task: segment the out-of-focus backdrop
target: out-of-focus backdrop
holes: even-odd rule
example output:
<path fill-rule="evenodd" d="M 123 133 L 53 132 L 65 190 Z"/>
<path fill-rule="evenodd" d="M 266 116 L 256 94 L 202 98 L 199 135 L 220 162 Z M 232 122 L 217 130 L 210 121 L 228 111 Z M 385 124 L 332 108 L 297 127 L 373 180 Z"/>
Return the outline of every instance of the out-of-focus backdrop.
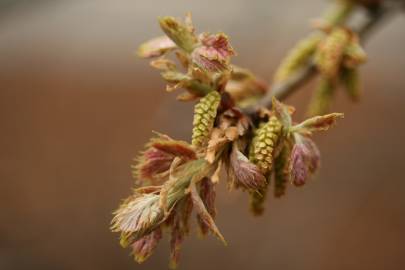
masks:
<path fill-rule="evenodd" d="M 237 0 L 206 1 L 72 0 L 0 1 L 0 269 L 8 270 L 31 269 L 167 269 L 168 240 L 162 242 L 153 256 L 143 265 L 135 265 L 127 250 L 120 249 L 116 235 L 109 232 L 111 213 L 123 198 L 129 195 L 133 183 L 129 168 L 132 159 L 155 130 L 183 139 L 190 138 L 192 104 L 177 103 L 173 94 L 164 93 L 164 83 L 146 61 L 135 57 L 134 51 L 141 42 L 160 34 L 156 18 L 163 15 L 181 16 L 191 10 L 198 31 L 226 31 L 238 55 L 233 62 L 251 69 L 268 80 L 286 51 L 309 30 L 309 19 L 317 16 L 328 4 L 322 0 L 257 1 Z M 365 92 L 362 103 L 354 105 L 343 94 L 339 94 L 333 109 L 347 113 L 345 119 L 326 135 L 317 137 L 323 157 L 323 166 L 318 178 L 302 188 L 288 189 L 288 196 L 280 200 L 269 199 L 266 214 L 260 218 L 253 218 L 248 211 L 246 194 L 236 191 L 229 194 L 223 185 L 219 191 L 217 224 L 230 244 L 226 247 L 212 237 L 202 241 L 193 235 L 184 242 L 180 265 L 181 269 L 383 269 L 405 269 L 405 181 L 404 177 L 405 119 L 405 16 L 398 16 L 373 35 L 366 47 L 370 61 L 361 68 Z M 287 101 L 299 107 L 297 118 L 300 118 L 314 83 Z"/>

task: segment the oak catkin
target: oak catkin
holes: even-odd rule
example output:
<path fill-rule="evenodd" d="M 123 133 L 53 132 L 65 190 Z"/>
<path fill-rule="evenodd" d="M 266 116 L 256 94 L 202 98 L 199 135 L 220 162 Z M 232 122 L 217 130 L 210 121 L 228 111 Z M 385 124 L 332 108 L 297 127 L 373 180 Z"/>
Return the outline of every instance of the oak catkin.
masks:
<path fill-rule="evenodd" d="M 335 84 L 331 80 L 327 78 L 321 77 L 318 85 L 317 88 L 314 93 L 311 101 L 309 105 L 307 114 L 310 116 L 314 116 L 323 114 L 327 112 L 328 112 L 333 95 L 335 87 Z"/>
<path fill-rule="evenodd" d="M 285 193 L 286 188 L 290 178 L 289 166 L 290 162 L 290 155 L 291 151 L 290 147 L 286 144 L 282 149 L 280 153 L 275 160 L 274 169 L 274 196 L 278 198 L 279 197 L 283 196 Z"/>
<path fill-rule="evenodd" d="M 318 69 L 322 76 L 332 79 L 337 77 L 345 51 L 346 47 L 350 41 L 351 33 L 347 29 L 340 27 L 336 27 L 319 45 L 315 55 L 315 62 Z"/>
<path fill-rule="evenodd" d="M 213 127 L 216 115 L 217 115 L 217 109 L 220 103 L 221 96 L 217 91 L 212 91 L 202 98 L 200 100 L 195 106 L 194 111 L 193 127 L 192 136 L 192 145 L 197 146 L 201 146 L 208 141 L 210 133 Z"/>
<path fill-rule="evenodd" d="M 359 101 L 359 100 L 361 96 L 361 87 L 358 69 L 356 68 L 345 68 L 342 72 L 341 79 L 342 83 L 344 86 L 349 97 L 354 101 Z"/>
<path fill-rule="evenodd" d="M 264 211 L 264 203 L 266 199 L 268 190 L 267 191 L 267 187 L 265 188 L 263 188 L 258 191 L 252 192 L 250 194 L 250 199 L 249 203 L 250 211 L 251 211 L 253 215 L 258 216 L 262 215 Z"/>
<path fill-rule="evenodd" d="M 274 77 L 274 82 L 281 82 L 287 79 L 295 72 L 309 61 L 316 50 L 318 43 L 322 40 L 322 35 L 318 33 L 315 33 L 302 40 L 291 50 L 283 60 L 278 68 Z"/>
<path fill-rule="evenodd" d="M 273 162 L 273 153 L 279 138 L 281 130 L 281 124 L 278 119 L 274 116 L 272 116 L 267 123 L 260 126 L 256 131 L 252 143 L 250 150 L 249 157 L 250 161 L 257 165 L 261 172 L 266 176 L 271 171 Z"/>

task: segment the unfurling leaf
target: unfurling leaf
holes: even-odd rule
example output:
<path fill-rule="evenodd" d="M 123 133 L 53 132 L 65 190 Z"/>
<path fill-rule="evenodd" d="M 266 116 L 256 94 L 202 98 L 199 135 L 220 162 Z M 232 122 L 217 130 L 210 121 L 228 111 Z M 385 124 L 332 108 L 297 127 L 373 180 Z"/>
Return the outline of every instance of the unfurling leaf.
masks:
<path fill-rule="evenodd" d="M 199 36 L 201 44 L 199 47 L 195 48 L 192 54 L 192 59 L 194 63 L 202 69 L 214 72 L 220 71 L 224 70 L 229 69 L 229 61 L 231 56 L 235 55 L 235 53 L 229 42 L 228 38 L 225 34 L 221 33 L 215 35 L 204 33 Z"/>
<path fill-rule="evenodd" d="M 133 255 L 136 262 L 141 263 L 143 262 L 151 256 L 162 237 L 162 232 L 160 227 L 159 227 L 147 235 L 143 236 L 143 237 L 136 241 L 131 245 L 132 249 L 132 255 Z"/>
<path fill-rule="evenodd" d="M 291 155 L 291 161 L 290 168 L 291 180 L 295 186 L 301 186 L 305 184 L 309 176 L 308 165 L 307 167 L 306 160 L 306 152 L 304 147 L 300 144 L 295 144 L 293 147 Z"/>
<path fill-rule="evenodd" d="M 197 158 L 196 153 L 193 147 L 185 141 L 155 139 L 151 141 L 150 146 L 157 149 L 177 157 L 179 157 L 183 159 L 189 159 L 189 160 Z"/>
<path fill-rule="evenodd" d="M 197 146 L 201 146 L 207 143 L 210 134 L 213 127 L 214 123 L 217 113 L 217 109 L 220 103 L 221 96 L 217 91 L 212 91 L 200 100 L 196 105 L 194 109 L 193 129 L 192 138 L 192 145 Z"/>
<path fill-rule="evenodd" d="M 228 141 L 223 130 L 217 128 L 213 128 L 213 129 L 206 148 L 206 153 L 205 158 L 208 162 L 212 164 L 216 159 L 221 150 Z"/>
<path fill-rule="evenodd" d="M 267 184 L 266 179 L 263 175 L 259 168 L 254 164 L 250 162 L 248 158 L 241 153 L 234 142 L 232 152 L 230 158 L 230 165 L 228 169 L 228 172 L 231 178 L 232 182 L 231 184 L 236 187 L 241 187 L 252 191 L 256 191 L 266 186 Z"/>
<path fill-rule="evenodd" d="M 291 180 L 296 186 L 300 186 L 304 185 L 311 175 L 315 173 L 319 167 L 320 163 L 320 153 L 316 145 L 310 138 L 296 134 L 295 135 L 295 143 L 293 147 L 291 155 L 291 159 L 290 170 Z"/>
<path fill-rule="evenodd" d="M 200 181 L 200 192 L 199 190 L 200 197 L 206 208 L 208 213 L 209 213 L 214 220 L 216 215 L 215 200 L 216 197 L 215 184 L 207 177 Z M 201 234 L 205 235 L 209 232 L 209 228 L 203 218 L 198 213 L 197 218 L 197 219 Z"/>
<path fill-rule="evenodd" d="M 181 245 L 184 240 L 184 237 L 188 234 L 189 230 L 189 220 L 192 212 L 193 204 L 190 196 L 186 196 L 186 197 L 182 199 L 177 203 L 176 210 L 172 212 L 172 216 L 168 218 L 167 222 L 171 229 L 170 250 L 170 255 L 169 268 L 173 269 L 177 268 L 178 263 L 180 258 L 180 253 Z"/>
<path fill-rule="evenodd" d="M 111 229 L 115 232 L 121 232 L 121 245 L 125 247 L 137 240 L 148 234 L 158 227 L 159 225 L 164 219 L 163 211 L 159 207 L 159 195 L 153 194 L 135 194 L 129 198 L 115 211 Z"/>
<path fill-rule="evenodd" d="M 303 142 L 305 145 L 307 149 L 308 157 L 308 167 L 309 171 L 311 174 L 315 174 L 319 168 L 320 166 L 320 152 L 317 146 L 313 140 L 307 137 L 303 137 Z"/>
<path fill-rule="evenodd" d="M 144 152 L 142 154 L 137 160 L 137 164 L 132 166 L 133 169 L 132 174 L 138 185 L 143 185 L 145 180 L 149 181 L 153 184 L 158 184 L 163 180 L 160 176 L 169 169 L 172 162 L 174 158 L 173 156 L 167 153 L 153 148 L 149 148 Z"/>
<path fill-rule="evenodd" d="M 306 120 L 299 124 L 293 127 L 292 130 L 295 131 L 303 133 L 310 133 L 318 131 L 325 131 L 336 124 L 337 120 L 344 117 L 344 114 L 340 113 L 333 113 L 329 114 L 320 116 L 315 116 Z"/>
<path fill-rule="evenodd" d="M 172 40 L 165 36 L 161 36 L 150 40 L 140 45 L 137 52 L 140 57 L 145 58 L 155 57 L 163 55 L 163 54 L 176 48 L 176 45 Z"/>
<path fill-rule="evenodd" d="M 134 170 L 133 175 L 139 185 L 143 185 L 142 181 L 148 180 L 154 184 L 157 184 L 168 178 L 164 173 L 168 171 L 175 157 L 178 157 L 182 160 L 189 160 L 196 159 L 196 154 L 194 149 L 187 142 L 174 140 L 168 137 L 160 135 L 158 138 L 152 138 L 146 146 L 146 150 L 139 157 L 136 165 L 132 166 Z"/>
<path fill-rule="evenodd" d="M 212 217 L 208 211 L 207 210 L 202 200 L 197 191 L 196 186 L 194 182 L 191 182 L 190 187 L 190 192 L 193 203 L 200 220 L 207 226 L 216 237 L 224 243 L 224 245 L 228 245 L 227 244 L 224 238 L 217 227 Z"/>
<path fill-rule="evenodd" d="M 276 117 L 277 117 L 281 124 L 283 128 L 283 130 L 288 130 L 291 126 L 292 122 L 290 112 L 288 106 L 285 105 L 279 101 L 274 97 L 273 96 L 272 103 L 272 107 Z"/>
<path fill-rule="evenodd" d="M 169 71 L 174 71 L 176 68 L 176 64 L 172 61 L 168 59 L 164 58 L 157 58 L 159 59 L 152 60 L 150 63 L 151 66 L 159 70 L 166 71 L 171 70 Z"/>
<path fill-rule="evenodd" d="M 197 38 L 189 24 L 190 23 L 186 24 L 172 17 L 167 16 L 159 19 L 160 26 L 167 36 L 179 47 L 187 52 L 191 52 L 197 44 Z"/>

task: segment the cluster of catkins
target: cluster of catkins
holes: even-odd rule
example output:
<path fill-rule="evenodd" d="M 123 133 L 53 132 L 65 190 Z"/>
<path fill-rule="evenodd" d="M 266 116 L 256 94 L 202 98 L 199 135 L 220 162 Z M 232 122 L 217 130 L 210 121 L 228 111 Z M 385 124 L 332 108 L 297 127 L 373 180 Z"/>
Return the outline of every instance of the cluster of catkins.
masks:
<path fill-rule="evenodd" d="M 318 115 L 328 112 L 335 90 L 339 84 L 343 85 L 349 97 L 354 101 L 358 101 L 361 95 L 361 88 L 359 76 L 358 66 L 365 62 L 367 57 L 359 42 L 359 38 L 356 33 L 344 25 L 349 16 L 351 11 L 356 8 L 355 1 L 345 0 L 339 0 L 331 11 L 326 13 L 322 19 L 315 21 L 315 26 L 318 30 L 299 42 L 289 53 L 279 66 L 274 78 L 274 83 L 283 83 L 290 78 L 290 76 L 305 66 L 312 62 L 319 74 L 319 81 L 308 110 L 308 115 Z"/>
<path fill-rule="evenodd" d="M 164 231 L 170 233 L 170 266 L 174 268 L 178 264 L 180 247 L 185 237 L 189 232 L 189 220 L 194 210 L 196 215 L 200 233 L 204 235 L 211 233 L 225 243 L 224 238 L 214 222 L 216 211 L 215 207 L 216 185 L 220 180 L 225 179 L 231 189 L 236 188 L 249 192 L 252 198 L 252 210 L 257 214 L 262 211 L 265 195 L 270 187 L 277 198 L 283 195 L 287 186 L 291 183 L 297 186 L 303 185 L 318 168 L 320 159 L 319 151 L 311 137 L 314 132 L 328 129 L 343 115 L 336 113 L 311 118 L 300 123 L 294 123 L 291 118 L 294 109 L 273 99 L 272 110 L 263 109 L 253 118 L 244 114 L 240 107 L 249 99 L 263 94 L 267 87 L 249 71 L 230 65 L 230 57 L 235 54 L 225 34 L 196 34 L 189 15 L 184 21 L 169 17 L 160 18 L 160 25 L 166 35 L 147 42 L 140 47 L 139 55 L 146 58 L 153 58 L 151 65 L 162 71 L 162 77 L 168 82 L 167 91 L 179 88 L 187 90 L 178 97 L 181 100 L 195 100 L 192 138 L 191 143 L 175 140 L 166 135 L 156 133 L 136 160 L 132 170 L 137 184 L 131 196 L 125 200 L 115 212 L 112 222 L 112 231 L 120 233 L 121 245 L 132 249 L 132 254 L 137 262 L 142 262 L 152 254 Z M 179 60 L 174 62 L 173 55 Z"/>

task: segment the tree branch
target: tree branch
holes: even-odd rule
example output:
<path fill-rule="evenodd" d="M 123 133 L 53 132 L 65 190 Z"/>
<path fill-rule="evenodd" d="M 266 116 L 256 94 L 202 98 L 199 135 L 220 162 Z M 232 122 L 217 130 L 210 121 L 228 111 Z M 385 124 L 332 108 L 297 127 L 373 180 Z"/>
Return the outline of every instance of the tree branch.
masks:
<path fill-rule="evenodd" d="M 280 100 L 282 100 L 286 98 L 318 73 L 314 62 L 310 62 L 300 70 L 281 83 L 274 84 L 258 102 L 252 106 L 244 109 L 244 113 L 251 115 L 256 113 L 262 107 L 270 108 L 272 103 L 272 98 L 273 96 Z M 357 27 L 353 26 L 353 27 L 360 37 L 363 44 L 371 33 L 384 21 L 400 10 L 400 5 L 404 4 L 400 1 L 393 1 L 369 10 L 367 18 L 360 24 Z"/>

